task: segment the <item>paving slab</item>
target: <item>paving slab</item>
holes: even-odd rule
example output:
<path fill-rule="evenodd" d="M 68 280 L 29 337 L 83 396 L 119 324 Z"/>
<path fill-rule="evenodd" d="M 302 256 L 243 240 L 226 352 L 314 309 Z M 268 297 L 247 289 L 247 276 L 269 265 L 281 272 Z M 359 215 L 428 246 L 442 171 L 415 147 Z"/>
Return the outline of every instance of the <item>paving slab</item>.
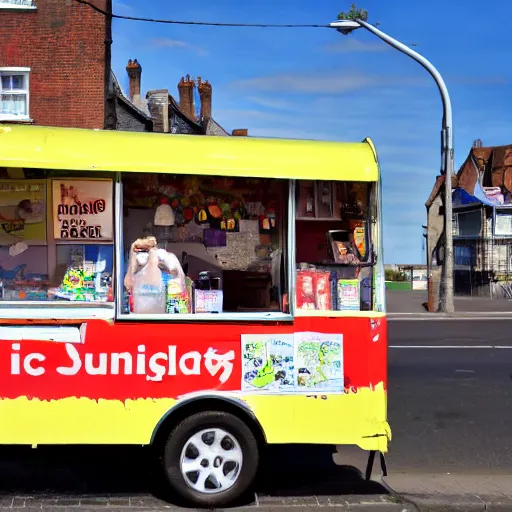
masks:
<path fill-rule="evenodd" d="M 46 495 L 18 496 L 0 495 L 0 510 L 22 510 L 26 511 L 43 510 L 73 511 L 78 512 L 115 510 L 130 511 L 150 511 L 181 512 L 195 509 L 179 507 L 165 501 L 159 500 L 151 495 L 121 496 L 86 495 L 82 496 L 56 495 L 51 496 Z M 342 496 L 288 496 L 284 497 L 264 496 L 258 496 L 253 504 L 247 506 L 223 509 L 215 509 L 229 512 L 288 512 L 295 510 L 313 512 L 330 510 L 372 512 L 415 512 L 414 506 L 404 506 L 397 497 L 386 495 L 346 495 Z"/>
<path fill-rule="evenodd" d="M 386 486 L 406 503 L 414 504 L 420 512 L 444 512 L 459 511 L 463 512 L 498 511 L 512 511 L 512 474 L 497 474 L 493 475 L 477 474 L 457 474 L 445 473 L 433 474 L 411 473 L 391 474 L 383 480 Z"/>

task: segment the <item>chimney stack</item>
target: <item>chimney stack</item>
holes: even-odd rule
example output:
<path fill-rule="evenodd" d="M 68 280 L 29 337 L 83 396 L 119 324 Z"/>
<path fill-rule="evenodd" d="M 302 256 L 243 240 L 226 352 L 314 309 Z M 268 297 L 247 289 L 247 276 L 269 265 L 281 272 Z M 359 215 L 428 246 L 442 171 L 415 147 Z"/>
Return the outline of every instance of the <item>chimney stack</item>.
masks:
<path fill-rule="evenodd" d="M 201 119 L 205 120 L 212 118 L 212 87 L 208 80 L 202 82 L 200 77 L 198 77 L 198 87 L 200 98 L 201 104 L 200 109 L 201 115 Z"/>
<path fill-rule="evenodd" d="M 132 102 L 137 106 L 141 107 L 141 78 L 142 68 L 136 59 L 133 61 L 130 59 L 126 68 L 129 78 L 129 96 Z"/>
<path fill-rule="evenodd" d="M 169 91 L 166 89 L 161 89 L 159 90 L 154 90 L 148 91 L 146 98 L 148 102 L 148 108 L 153 121 L 153 131 L 167 133 L 170 131 L 169 118 Z"/>
<path fill-rule="evenodd" d="M 179 106 L 182 113 L 186 115 L 189 119 L 193 120 L 195 119 L 194 110 L 194 103 L 193 98 L 195 83 L 190 77 L 190 75 L 186 75 L 186 77 L 182 77 L 178 85 L 179 97 Z"/>
<path fill-rule="evenodd" d="M 232 136 L 247 137 L 248 135 L 248 129 L 233 129 L 232 132 Z"/>

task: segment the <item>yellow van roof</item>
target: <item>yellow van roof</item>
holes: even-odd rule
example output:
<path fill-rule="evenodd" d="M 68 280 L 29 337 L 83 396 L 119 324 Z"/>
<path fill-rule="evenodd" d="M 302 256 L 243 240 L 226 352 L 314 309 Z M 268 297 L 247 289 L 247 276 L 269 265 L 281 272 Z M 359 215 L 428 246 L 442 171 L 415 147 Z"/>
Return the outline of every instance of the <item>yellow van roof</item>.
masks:
<path fill-rule="evenodd" d="M 248 137 L 224 137 L 75 129 L 6 124 L 0 126 L 0 167 L 34 168 L 66 170 L 140 172 L 301 179 L 315 179 L 349 181 L 377 181 L 379 170 L 375 151 L 370 139 L 357 143 L 252 138 Z"/>

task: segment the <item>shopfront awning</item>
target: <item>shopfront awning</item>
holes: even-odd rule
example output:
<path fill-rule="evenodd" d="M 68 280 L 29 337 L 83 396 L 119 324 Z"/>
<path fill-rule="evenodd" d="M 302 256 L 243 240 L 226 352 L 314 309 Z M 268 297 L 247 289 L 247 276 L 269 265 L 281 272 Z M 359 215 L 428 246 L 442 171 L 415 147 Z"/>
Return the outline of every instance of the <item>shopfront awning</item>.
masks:
<path fill-rule="evenodd" d="M 64 170 L 138 172 L 208 175 L 353 181 L 378 181 L 379 168 L 374 148 L 369 139 L 360 143 L 330 142 L 301 140 L 265 139 L 260 138 L 199 136 L 60 128 L 19 125 L 0 125 L 0 167 L 33 168 Z"/>

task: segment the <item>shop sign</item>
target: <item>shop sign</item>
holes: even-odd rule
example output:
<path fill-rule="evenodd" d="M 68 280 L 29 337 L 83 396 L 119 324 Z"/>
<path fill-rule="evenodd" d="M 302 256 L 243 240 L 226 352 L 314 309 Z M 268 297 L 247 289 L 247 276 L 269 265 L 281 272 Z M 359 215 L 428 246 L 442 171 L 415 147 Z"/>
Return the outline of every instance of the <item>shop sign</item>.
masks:
<path fill-rule="evenodd" d="M 89 341 L 76 343 L 53 341 L 24 340 L 0 344 L 0 399 L 27 396 L 47 400 L 75 397 L 124 400 L 139 398 L 173 398 L 206 389 L 214 390 L 238 390 L 240 386 L 240 354 L 239 343 L 233 342 L 171 344 L 163 340 L 145 344 L 112 343 L 118 347 L 105 346 L 104 340 L 88 337 Z"/>
<path fill-rule="evenodd" d="M 53 180 L 53 204 L 54 238 L 58 240 L 111 240 L 113 236 L 113 186 L 111 180 L 80 180 L 71 179 L 67 180 Z"/>
<path fill-rule="evenodd" d="M 147 381 L 161 382 L 165 376 L 175 376 L 180 372 L 183 376 L 190 375 L 201 375 L 202 363 L 205 369 L 212 377 L 216 377 L 220 383 L 225 383 L 231 376 L 235 354 L 232 350 L 224 354 L 218 354 L 216 350 L 209 347 L 203 355 L 198 351 L 189 351 L 177 358 L 176 346 L 168 345 L 165 352 L 158 352 L 145 356 L 146 349 L 144 345 L 139 346 L 137 357 L 129 353 L 103 352 L 96 356 L 92 353 L 81 354 L 77 348 L 71 343 L 64 343 L 68 363 L 55 368 L 56 373 L 66 376 L 73 376 L 82 371 L 89 375 L 130 375 L 135 374 L 144 376 Z M 21 343 L 13 343 L 11 349 L 10 375 L 19 375 L 23 373 L 35 377 L 44 375 L 47 370 L 44 364 L 46 358 L 44 354 L 37 352 L 24 354 L 22 362 L 20 357 Z"/>

